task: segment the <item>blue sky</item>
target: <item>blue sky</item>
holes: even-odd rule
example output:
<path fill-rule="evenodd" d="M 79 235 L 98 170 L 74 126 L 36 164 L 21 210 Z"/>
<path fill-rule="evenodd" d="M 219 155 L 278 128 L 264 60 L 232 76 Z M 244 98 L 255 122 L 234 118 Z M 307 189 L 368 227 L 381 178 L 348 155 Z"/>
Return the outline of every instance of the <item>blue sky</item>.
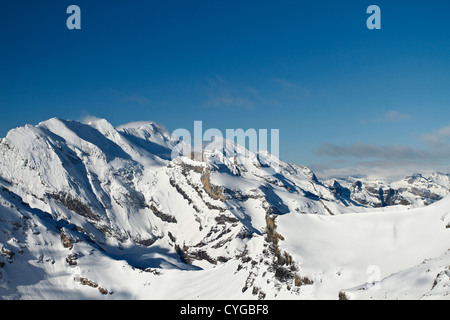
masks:
<path fill-rule="evenodd" d="M 18 0 L 0 4 L 0 62 L 0 137 L 13 127 L 36 123 L 54 117 L 78 120 L 91 116 L 105 118 L 114 125 L 140 120 L 151 120 L 164 124 L 170 131 L 180 128 L 193 129 L 194 120 L 202 120 L 204 129 L 280 129 L 280 155 L 283 160 L 307 165 L 330 174 L 340 167 L 365 170 L 407 168 L 429 168 L 447 170 L 450 156 L 450 3 L 446 1 L 364 1 L 259 1 L 139 0 L 91 1 Z M 381 8 L 382 30 L 368 30 L 366 8 L 373 3 Z M 68 30 L 66 9 L 73 3 L 81 8 L 81 30 Z"/>

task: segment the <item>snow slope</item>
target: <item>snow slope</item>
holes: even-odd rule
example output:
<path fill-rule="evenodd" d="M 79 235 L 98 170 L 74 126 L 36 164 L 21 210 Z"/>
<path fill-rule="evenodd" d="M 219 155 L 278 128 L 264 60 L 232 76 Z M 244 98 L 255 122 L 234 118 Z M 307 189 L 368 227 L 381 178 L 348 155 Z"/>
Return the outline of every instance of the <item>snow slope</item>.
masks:
<path fill-rule="evenodd" d="M 450 231 L 446 226 L 450 220 L 450 196 L 443 200 L 428 207 L 395 212 L 352 214 L 337 216 L 287 215 L 278 217 L 279 231 L 286 239 L 281 246 L 287 251 L 299 262 L 302 270 L 305 275 L 315 280 L 317 288 L 311 288 L 313 297 L 329 299 L 336 298 L 339 291 L 349 287 L 354 287 L 367 282 L 380 281 L 384 278 L 419 264 L 426 259 L 439 257 L 450 248 Z M 426 286 L 411 290 L 415 297 L 420 297 L 431 289 L 433 279 Z M 381 281 L 379 293 L 383 288 L 387 292 L 400 287 L 396 286 L 385 287 L 386 282 Z M 448 255 L 442 259 L 442 267 L 447 268 L 450 264 Z M 412 283 L 416 280 L 411 275 L 405 274 L 405 283 Z M 382 298 L 381 294 L 376 298 Z"/>

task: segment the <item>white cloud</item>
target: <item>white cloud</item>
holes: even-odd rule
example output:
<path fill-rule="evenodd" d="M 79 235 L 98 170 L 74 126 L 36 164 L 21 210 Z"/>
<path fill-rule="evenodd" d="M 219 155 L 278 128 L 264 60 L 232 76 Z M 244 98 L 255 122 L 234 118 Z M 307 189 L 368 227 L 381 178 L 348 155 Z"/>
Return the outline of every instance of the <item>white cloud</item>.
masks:
<path fill-rule="evenodd" d="M 248 97 L 236 96 L 238 95 L 234 96 L 230 93 L 228 92 L 223 92 L 214 96 L 210 96 L 208 100 L 203 103 L 203 106 L 208 107 L 232 106 L 238 107 L 242 107 L 247 109 L 251 109 L 254 107 L 254 103 L 247 98 Z"/>
<path fill-rule="evenodd" d="M 365 119 L 361 120 L 362 123 L 379 122 L 385 123 L 402 122 L 407 121 L 412 119 L 412 116 L 408 114 L 395 110 L 389 110 L 381 117 L 373 118 L 369 120 Z"/>
<path fill-rule="evenodd" d="M 383 119 L 383 121 L 388 122 L 399 122 L 406 121 L 412 119 L 412 116 L 408 114 L 405 114 L 395 110 L 389 110 L 385 115 Z"/>
<path fill-rule="evenodd" d="M 291 95 L 294 94 L 301 97 L 307 97 L 311 94 L 310 90 L 306 88 L 299 84 L 295 83 L 283 78 L 274 78 L 273 81 L 274 82 L 279 85 L 286 91 L 291 93 Z"/>
<path fill-rule="evenodd" d="M 415 172 L 426 173 L 440 171 L 449 172 L 450 168 L 448 161 L 450 158 L 450 125 L 437 129 L 430 133 L 425 133 L 419 136 L 421 141 L 426 143 L 421 147 L 413 147 L 405 145 L 375 145 L 363 143 L 355 143 L 347 145 L 338 145 L 326 142 L 321 144 L 314 152 L 319 156 L 327 156 L 333 159 L 326 164 L 318 165 L 313 165 L 317 170 L 317 174 L 323 178 L 337 177 L 341 177 L 350 175 L 354 176 L 377 177 L 389 178 L 390 177 L 401 177 Z M 337 159 L 345 159 L 349 161 L 340 165 L 335 164 Z M 353 162 L 356 158 L 359 162 Z"/>
<path fill-rule="evenodd" d="M 150 104 L 150 100 L 147 98 L 143 96 L 139 95 L 128 95 L 130 96 L 125 96 L 122 100 L 122 102 L 134 102 L 143 106 L 148 105 Z"/>
<path fill-rule="evenodd" d="M 429 162 L 413 161 L 396 161 L 382 160 L 384 161 L 364 162 L 360 162 L 342 167 L 335 167 L 323 165 L 312 165 L 310 166 L 314 171 L 317 177 L 322 180 L 344 177 L 348 177 L 376 179 L 381 179 L 387 181 L 395 181 L 406 177 L 415 173 L 429 174 L 435 172 L 450 172 L 450 165 Z"/>
<path fill-rule="evenodd" d="M 450 145 L 448 139 L 450 136 L 450 125 L 448 126 L 442 127 L 438 129 L 431 133 L 422 134 L 420 137 L 421 140 L 429 145 L 433 147 L 445 146 L 446 145 L 450 147 Z"/>
<path fill-rule="evenodd" d="M 148 98 L 142 95 L 138 94 L 133 94 L 117 90 L 112 88 L 108 88 L 108 89 L 101 91 L 108 95 L 113 97 L 116 100 L 122 103 L 134 103 L 143 106 L 149 105 L 152 102 Z"/>
<path fill-rule="evenodd" d="M 354 143 L 350 145 L 339 146 L 331 143 L 322 143 L 315 152 L 315 153 L 320 156 L 344 157 L 348 156 L 361 159 L 364 158 L 393 159 L 422 159 L 428 157 L 426 151 L 419 150 L 403 145 L 371 145 L 363 143 Z"/>
<path fill-rule="evenodd" d="M 88 124 L 92 122 L 99 121 L 97 120 L 101 120 L 103 119 L 92 115 L 86 114 L 88 115 L 84 115 L 80 120 L 80 122 L 84 124 Z"/>
<path fill-rule="evenodd" d="M 249 87 L 239 87 L 230 83 L 226 81 L 220 76 L 215 76 L 217 77 L 207 79 L 208 85 L 206 92 L 207 100 L 201 104 L 205 107 L 235 107 L 249 109 L 253 109 L 255 105 L 253 101 L 256 96 L 258 95 L 258 91 L 256 89 Z"/>

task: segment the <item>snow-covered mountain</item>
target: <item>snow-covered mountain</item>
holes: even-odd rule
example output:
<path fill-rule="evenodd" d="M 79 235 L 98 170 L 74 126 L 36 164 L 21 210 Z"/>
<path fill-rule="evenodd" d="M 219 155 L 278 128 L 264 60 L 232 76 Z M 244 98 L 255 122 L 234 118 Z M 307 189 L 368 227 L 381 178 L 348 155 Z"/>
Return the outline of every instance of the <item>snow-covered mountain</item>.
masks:
<path fill-rule="evenodd" d="M 397 293 L 399 281 L 414 281 L 413 276 L 426 271 L 421 286 L 404 286 L 402 291 L 415 297 L 448 297 L 448 273 L 445 268 L 450 264 L 447 251 L 450 246 L 449 181 L 449 175 L 414 176 L 393 184 L 374 181 L 345 180 L 320 182 L 311 170 L 303 166 L 285 163 L 264 152 L 256 154 L 236 144 L 224 145 L 217 141 L 201 154 L 171 159 L 172 149 L 180 142 L 161 126 L 151 122 L 132 123 L 115 128 L 104 119 L 86 123 L 56 119 L 11 130 L 0 143 L 0 297 L 7 299 L 87 299 L 228 299 L 369 298 L 358 294 L 375 275 L 382 288 L 386 285 L 386 297 L 406 297 Z M 429 268 L 421 268 L 420 263 L 427 258 Z"/>
<path fill-rule="evenodd" d="M 395 205 L 414 206 L 419 206 L 428 205 L 442 199 L 450 193 L 450 174 L 436 172 L 431 174 L 422 174 L 416 173 L 401 180 L 387 182 L 382 180 L 370 179 L 359 179 L 351 177 L 327 180 L 323 183 L 342 197 L 365 206 L 382 207 Z"/>

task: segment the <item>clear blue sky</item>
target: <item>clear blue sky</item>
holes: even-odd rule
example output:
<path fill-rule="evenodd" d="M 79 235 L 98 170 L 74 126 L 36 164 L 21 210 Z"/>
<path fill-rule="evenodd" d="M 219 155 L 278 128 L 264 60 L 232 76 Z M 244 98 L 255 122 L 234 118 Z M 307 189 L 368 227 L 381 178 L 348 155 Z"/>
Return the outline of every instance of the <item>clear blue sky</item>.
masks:
<path fill-rule="evenodd" d="M 163 124 L 170 130 L 181 128 L 192 129 L 194 120 L 202 120 L 204 128 L 233 129 L 280 129 L 280 153 L 283 160 L 312 166 L 318 169 L 374 163 L 384 164 L 414 162 L 443 165 L 450 157 L 450 99 L 450 2 L 442 0 L 416 1 L 383 0 L 321 1 L 185 0 L 181 1 L 161 0 L 70 0 L 16 0 L 0 3 L 0 137 L 13 127 L 32 124 L 54 117 L 79 120 L 88 115 L 105 118 L 114 125 L 140 120 L 151 120 Z M 382 30 L 368 30 L 366 9 L 371 3 L 381 7 Z M 66 9 L 73 3 L 81 8 L 81 30 L 68 30 Z"/>

